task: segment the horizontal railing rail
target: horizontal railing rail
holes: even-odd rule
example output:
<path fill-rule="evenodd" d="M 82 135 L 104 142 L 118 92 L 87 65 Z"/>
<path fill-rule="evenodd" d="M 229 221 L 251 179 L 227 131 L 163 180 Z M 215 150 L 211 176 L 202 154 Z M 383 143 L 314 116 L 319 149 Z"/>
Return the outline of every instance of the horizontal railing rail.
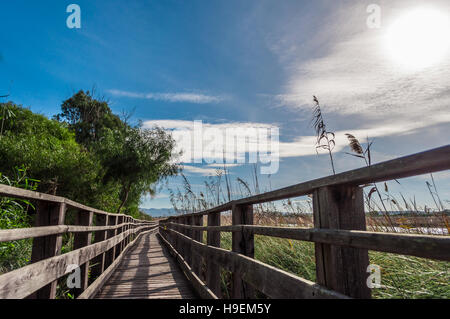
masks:
<path fill-rule="evenodd" d="M 426 258 L 445 261 L 450 261 L 450 240 L 449 236 L 411 234 L 385 233 L 365 231 L 326 229 L 291 227 L 279 227 L 248 225 L 210 226 L 192 226 L 183 224 L 171 223 L 166 223 L 169 225 L 185 229 L 209 231 L 230 232 L 251 232 L 256 235 L 275 237 L 296 240 L 351 247 L 358 248 L 363 248 L 375 251 L 387 252 Z"/>
<path fill-rule="evenodd" d="M 371 292 L 367 284 L 369 259 L 368 254 L 369 250 L 420 257 L 450 262 L 450 236 L 389 233 L 367 231 L 362 188 L 368 184 L 441 171 L 450 169 L 450 144 L 436 149 L 384 162 L 370 166 L 298 184 L 284 188 L 236 200 L 202 211 L 173 216 L 159 222 L 160 234 L 171 251 L 183 265 L 192 280 L 196 280 L 195 286 L 199 294 L 218 298 L 222 296 L 220 272 L 221 267 L 232 272 L 231 286 L 231 298 L 252 298 L 256 296 L 255 289 L 272 298 L 315 298 L 334 297 L 371 298 Z M 312 242 L 315 246 L 316 283 L 312 283 L 253 259 L 254 255 L 254 235 L 267 236 Z M 312 194 L 314 228 L 257 226 L 253 225 L 253 205 L 295 197 Z M 232 232 L 232 247 L 231 251 L 220 248 L 221 242 L 221 232 Z M 221 226 L 221 213 L 231 211 L 232 225 Z M 203 243 L 203 231 L 207 233 L 206 244 Z M 203 226 L 205 215 L 207 219 L 207 226 Z"/>
<path fill-rule="evenodd" d="M 6 185 L 0 184 L 0 196 L 7 197 L 21 198 L 24 199 L 41 201 L 50 203 L 61 204 L 65 204 L 69 208 L 73 208 L 86 211 L 89 211 L 96 214 L 111 216 L 124 216 L 129 217 L 133 221 L 138 222 L 143 220 L 136 219 L 128 215 L 111 213 L 90 207 L 76 202 L 71 200 L 64 197 L 56 196 L 38 192 L 27 190 L 22 189 Z"/>
<path fill-rule="evenodd" d="M 118 265 L 123 256 L 129 249 L 138 237 L 148 232 L 158 231 L 158 223 L 150 221 L 136 219 L 127 215 L 110 213 L 83 205 L 65 198 L 17 188 L 5 185 L 0 185 L 0 196 L 14 198 L 20 198 L 34 201 L 36 205 L 35 227 L 0 230 L 0 242 L 7 242 L 28 239 L 32 239 L 31 262 L 25 266 L 0 275 L 0 298 L 47 298 L 52 299 L 56 298 L 58 280 L 73 271 L 72 265 L 79 267 L 81 281 L 80 286 L 72 291 L 77 298 L 92 298 L 111 275 Z M 73 234 L 73 246 L 71 251 L 61 254 L 63 234 Z M 75 225 L 65 225 L 66 212 L 70 208 L 75 214 Z"/>
<path fill-rule="evenodd" d="M 67 233 L 81 233 L 102 231 L 111 230 L 115 230 L 126 226 L 137 225 L 134 223 L 123 223 L 118 225 L 112 226 L 74 226 L 70 225 L 52 226 L 46 226 L 25 228 L 13 229 L 0 230 L 0 242 L 14 241 L 23 239 L 34 238 L 52 235 L 59 235 Z M 138 225 L 157 225 L 156 221 L 152 223 L 151 222 L 143 222 Z"/>

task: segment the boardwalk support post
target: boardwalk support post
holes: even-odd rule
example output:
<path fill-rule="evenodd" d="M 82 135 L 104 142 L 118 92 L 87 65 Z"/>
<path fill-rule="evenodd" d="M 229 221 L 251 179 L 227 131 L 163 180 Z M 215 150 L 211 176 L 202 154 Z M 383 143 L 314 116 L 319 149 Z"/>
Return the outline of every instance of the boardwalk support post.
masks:
<path fill-rule="evenodd" d="M 73 250 L 78 249 L 90 245 L 92 236 L 91 231 L 86 233 L 75 233 L 74 237 Z M 78 297 L 88 286 L 88 278 L 89 266 L 90 262 L 88 261 L 80 266 L 81 280 L 81 285 L 80 289 L 76 289 L 75 294 Z M 93 212 L 81 210 L 76 213 L 76 224 L 82 226 L 92 226 Z"/>
<path fill-rule="evenodd" d="M 103 272 L 105 268 L 105 253 L 102 253 L 93 260 L 93 264 L 94 264 L 91 269 L 91 273 L 94 279 L 95 278 L 99 276 L 103 273 Z M 107 231 L 96 231 L 94 237 L 94 243 L 97 243 L 106 240 L 107 236 Z M 107 215 L 103 214 L 96 214 L 96 226 L 106 226 L 107 224 Z"/>
<path fill-rule="evenodd" d="M 221 294 L 220 277 L 220 266 L 208 259 L 206 261 L 206 281 L 207 285 L 215 295 L 219 298 L 223 295 Z M 207 230 L 207 244 L 211 246 L 220 247 L 220 231 Z M 208 226 L 220 226 L 220 213 L 213 212 L 208 214 Z"/>
<path fill-rule="evenodd" d="M 106 252 L 105 257 L 105 268 L 109 267 L 113 262 L 115 258 L 115 252 L 116 246 L 114 246 Z M 109 226 L 113 226 L 117 225 L 117 216 L 108 216 L 108 224 Z M 112 230 L 109 230 L 107 235 L 107 239 L 111 238 L 115 236 L 117 231 L 116 229 Z"/>
<path fill-rule="evenodd" d="M 185 259 L 188 265 L 192 267 L 192 259 L 196 257 L 193 257 L 192 254 L 192 245 L 189 243 L 187 243 L 186 251 L 186 255 Z M 191 216 L 186 216 L 185 219 L 185 224 L 188 225 L 192 225 L 193 217 Z M 190 229 L 186 229 L 185 232 L 186 236 L 187 236 L 192 239 L 192 230 Z"/>
<path fill-rule="evenodd" d="M 192 268 L 195 273 L 201 278 L 201 271 L 202 261 L 203 259 L 201 255 L 196 253 L 194 249 L 192 247 Z M 192 231 L 192 236 L 193 240 L 200 242 L 203 242 L 203 231 L 197 230 Z M 196 226 L 203 226 L 203 215 L 194 215 L 193 218 L 193 225 Z"/>
<path fill-rule="evenodd" d="M 366 281 L 368 275 L 366 272 L 369 261 L 368 253 L 367 249 L 363 249 L 337 246 L 333 245 L 316 243 L 315 248 L 317 281 L 319 284 L 348 296 L 355 298 L 371 298 L 370 290 L 367 286 Z M 314 227 L 317 228 L 350 230 L 366 230 L 363 196 L 363 191 L 361 187 L 339 186 L 341 187 L 325 187 L 317 189 L 313 195 Z"/>
<path fill-rule="evenodd" d="M 253 231 L 249 230 L 242 230 L 244 231 L 232 232 L 232 251 L 252 258 L 254 257 L 254 236 Z M 232 288 L 231 297 L 234 299 L 246 299 L 254 297 L 254 289 L 249 284 L 242 280 L 243 273 L 237 268 L 232 275 Z M 253 225 L 253 205 L 232 205 L 232 225 Z"/>
<path fill-rule="evenodd" d="M 116 245 L 115 252 L 114 260 L 121 254 L 123 246 L 123 241 Z M 118 216 L 117 219 L 117 225 L 119 225 L 123 224 L 124 220 L 124 216 Z M 121 234 L 124 230 L 124 227 L 122 226 L 117 229 L 116 234 L 117 235 Z"/>
<path fill-rule="evenodd" d="M 37 204 L 35 224 L 36 227 L 42 226 L 63 225 L 65 217 L 66 207 L 66 203 L 53 203 L 41 201 Z M 55 256 L 60 255 L 62 244 L 62 235 L 50 235 L 48 236 L 35 238 L 33 242 L 31 260 L 32 264 L 41 260 Z M 45 299 L 55 299 L 56 295 L 57 282 L 56 280 L 45 286 L 29 296 L 30 298 Z"/>

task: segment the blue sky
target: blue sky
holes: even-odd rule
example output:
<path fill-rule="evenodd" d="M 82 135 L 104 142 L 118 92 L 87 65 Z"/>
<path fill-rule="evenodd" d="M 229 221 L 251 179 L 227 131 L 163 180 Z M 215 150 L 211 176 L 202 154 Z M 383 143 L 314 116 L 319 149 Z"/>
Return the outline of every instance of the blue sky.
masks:
<path fill-rule="evenodd" d="M 116 1 L 18 1 L 3 2 L 0 14 L 0 91 L 11 91 L 11 99 L 49 117 L 58 112 L 62 101 L 81 89 L 87 90 L 94 86 L 99 94 L 108 97 L 114 112 L 134 110 L 134 120 L 141 119 L 148 126 L 156 124 L 175 129 L 195 120 L 201 120 L 210 127 L 272 126 L 280 129 L 280 161 L 278 173 L 261 177 L 265 189 L 276 188 L 331 174 L 327 155 L 315 155 L 313 130 L 309 125 L 312 107 L 312 95 L 317 95 L 322 105 L 328 129 L 336 132 L 336 168 L 339 172 L 362 166 L 362 161 L 344 154 L 348 149 L 345 133 L 351 133 L 362 140 L 368 136 L 374 139 L 373 158 L 377 162 L 449 144 L 450 102 L 450 56 L 448 50 L 432 64 L 423 68 L 405 68 L 390 56 L 384 40 L 390 26 L 404 14 L 425 5 L 448 16 L 450 10 L 448 1 L 336 1 L 264 0 Z M 410 197 L 414 196 L 424 204 L 434 206 L 425 185 L 426 176 L 402 180 L 400 185 L 392 184 L 393 189 Z M 210 165 L 185 163 L 185 173 L 195 187 L 218 167 Z M 72 2 L 81 7 L 81 29 L 68 29 L 66 8 Z M 367 28 L 367 5 L 377 3 L 381 9 L 381 28 Z M 143 198 L 143 207 L 170 207 L 167 190 L 163 189 L 156 198 Z M 442 199 L 450 199 L 450 173 L 444 172 L 435 175 Z M 251 179 L 251 165 L 237 165 L 229 167 L 232 178 Z M 175 188 L 180 185 L 180 178 L 172 178 L 168 187 Z"/>

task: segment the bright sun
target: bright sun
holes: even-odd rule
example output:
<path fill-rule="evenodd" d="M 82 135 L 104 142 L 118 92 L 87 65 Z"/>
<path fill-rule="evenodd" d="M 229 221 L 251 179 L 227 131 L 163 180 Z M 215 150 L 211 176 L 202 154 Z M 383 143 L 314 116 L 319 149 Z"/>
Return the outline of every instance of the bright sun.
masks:
<path fill-rule="evenodd" d="M 440 61 L 449 54 L 450 42 L 450 20 L 448 16 L 435 9 L 427 8 L 420 8 L 409 12 L 399 18 L 389 27 L 386 38 L 387 48 L 393 60 L 409 69 L 417 69 L 430 66 Z"/>

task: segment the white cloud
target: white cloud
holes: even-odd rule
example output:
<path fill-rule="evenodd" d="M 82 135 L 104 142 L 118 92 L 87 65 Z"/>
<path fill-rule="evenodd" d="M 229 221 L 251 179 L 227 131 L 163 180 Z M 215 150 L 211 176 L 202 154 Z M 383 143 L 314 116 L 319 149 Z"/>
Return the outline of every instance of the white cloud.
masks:
<path fill-rule="evenodd" d="M 399 126 L 404 132 L 412 130 L 410 125 L 424 127 L 449 122 L 448 109 L 450 100 L 450 53 L 437 64 L 420 70 L 404 70 L 392 60 L 385 45 L 386 30 L 390 22 L 407 9 L 407 7 L 396 7 L 395 11 L 385 2 L 382 7 L 384 26 L 380 29 L 369 29 L 364 27 L 365 7 L 360 5 L 356 8 L 348 8 L 334 21 L 327 20 L 324 29 L 317 33 L 328 46 L 328 51 L 317 57 L 304 60 L 296 60 L 293 54 L 285 55 L 283 48 L 292 53 L 301 48 L 303 44 L 295 42 L 294 38 L 287 39 L 282 37 L 283 41 L 276 42 L 272 46 L 273 52 L 278 53 L 289 75 L 284 93 L 273 96 L 274 103 L 279 106 L 310 111 L 312 107 L 312 96 L 317 95 L 325 112 L 331 116 L 336 113 L 341 116 L 356 115 L 363 119 L 360 123 L 353 123 L 362 126 L 381 119 L 391 127 Z M 441 9 L 445 10 L 445 3 L 440 3 Z M 396 129 L 391 133 L 400 133 Z M 350 23 L 354 28 L 347 28 Z M 321 41 L 315 37 L 314 42 Z M 345 29 L 339 26 L 345 24 Z"/>
<path fill-rule="evenodd" d="M 132 92 L 117 90 L 109 90 L 108 92 L 114 96 L 153 100 L 171 102 L 175 103 L 178 102 L 186 102 L 190 103 L 199 104 L 218 103 L 221 102 L 224 98 L 219 96 L 215 96 L 202 94 L 192 93 L 140 93 Z"/>
<path fill-rule="evenodd" d="M 450 122 L 450 113 L 431 115 L 426 119 L 405 122 L 400 124 L 398 123 L 390 123 L 374 126 L 367 126 L 362 128 L 354 129 L 341 130 L 334 132 L 336 145 L 333 152 L 339 152 L 349 145 L 345 134 L 350 133 L 360 140 L 361 143 L 365 142 L 367 136 L 371 139 L 380 137 L 411 134 L 420 129 L 427 127 L 430 122 L 437 124 Z M 235 159 L 236 155 L 233 150 L 225 146 L 225 141 L 217 138 L 215 148 L 220 151 L 221 159 L 205 156 L 204 149 L 210 143 L 204 134 L 202 150 L 199 145 L 184 137 L 192 134 L 194 127 L 194 121 L 174 120 L 153 120 L 144 122 L 144 128 L 150 128 L 154 126 L 158 126 L 173 132 L 174 137 L 177 141 L 177 150 L 193 155 L 193 160 L 199 160 L 203 159 L 208 161 L 225 159 L 230 160 Z M 299 136 L 289 141 L 279 141 L 278 147 L 279 153 L 279 159 L 286 158 L 316 155 L 316 137 L 311 135 L 309 136 Z M 268 124 L 247 122 L 249 123 L 236 122 L 217 124 L 203 123 L 203 130 L 214 129 L 221 131 L 228 129 L 236 130 L 244 128 L 264 128 L 268 129 L 276 126 Z M 224 164 L 217 162 L 205 164 L 203 169 L 195 166 L 186 170 L 193 173 L 214 174 L 216 168 L 222 169 Z M 271 148 L 266 145 L 259 145 L 257 138 L 251 138 L 247 140 L 246 151 L 253 149 L 264 151 Z M 226 163 L 226 167 L 233 167 L 243 165 L 243 163 Z M 319 149 L 319 154 L 325 152 Z M 221 151 L 225 149 L 225 154 Z M 191 161 L 184 161 L 183 162 L 188 163 Z"/>
<path fill-rule="evenodd" d="M 217 175 L 215 174 L 219 171 L 223 172 L 224 171 L 216 168 L 212 168 L 197 166 L 183 165 L 183 171 L 185 174 L 186 175 L 197 174 L 202 176 Z M 190 174 L 186 174 L 187 171 Z"/>

